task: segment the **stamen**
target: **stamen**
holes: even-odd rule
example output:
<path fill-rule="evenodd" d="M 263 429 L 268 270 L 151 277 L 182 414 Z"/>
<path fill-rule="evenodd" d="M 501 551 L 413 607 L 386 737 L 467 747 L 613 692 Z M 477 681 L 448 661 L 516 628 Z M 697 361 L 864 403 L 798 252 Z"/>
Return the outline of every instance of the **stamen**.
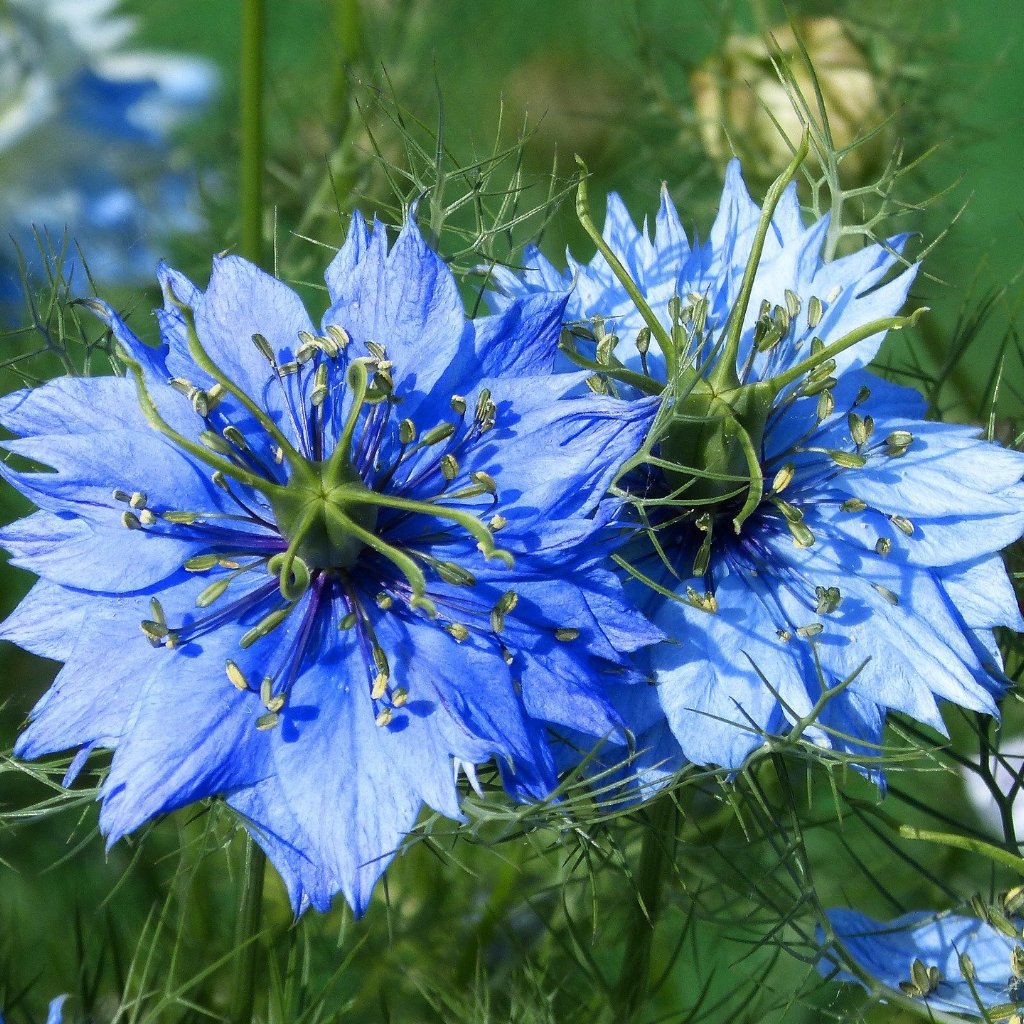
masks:
<path fill-rule="evenodd" d="M 897 430 L 889 434 L 886 438 L 884 442 L 886 449 L 886 454 L 891 457 L 900 457 L 908 450 L 913 441 L 913 434 L 908 431 L 902 430 Z"/>
<path fill-rule="evenodd" d="M 267 636 L 284 622 L 295 606 L 297 602 L 292 601 L 272 611 L 266 615 L 251 629 L 244 634 L 238 643 L 243 649 L 247 649 L 259 640 Z"/>
<path fill-rule="evenodd" d="M 228 578 L 213 582 L 202 591 L 197 597 L 195 602 L 198 608 L 205 608 L 216 602 L 224 593 L 227 590 L 231 580 Z"/>
<path fill-rule="evenodd" d="M 776 494 L 782 493 L 791 483 L 795 474 L 795 467 L 793 463 L 785 463 L 778 471 L 773 479 L 771 493 Z"/>
<path fill-rule="evenodd" d="M 248 680 L 237 664 L 231 660 L 226 661 L 226 673 L 233 686 L 240 691 L 248 691 L 250 687 Z"/>
<path fill-rule="evenodd" d="M 505 617 L 513 611 L 518 604 L 519 596 L 515 591 L 509 590 L 503 594 L 490 613 L 490 625 L 493 633 L 501 633 L 504 628 Z"/>
<path fill-rule="evenodd" d="M 903 516 L 897 515 L 890 515 L 889 518 L 893 525 L 907 536 L 912 536 L 915 531 L 915 527 L 912 521 Z"/>

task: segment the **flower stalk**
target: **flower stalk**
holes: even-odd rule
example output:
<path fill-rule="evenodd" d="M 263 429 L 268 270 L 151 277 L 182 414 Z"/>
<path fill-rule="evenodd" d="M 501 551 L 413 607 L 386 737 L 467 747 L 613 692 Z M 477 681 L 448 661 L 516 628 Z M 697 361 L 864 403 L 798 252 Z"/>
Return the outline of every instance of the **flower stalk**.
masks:
<path fill-rule="evenodd" d="M 630 919 L 624 931 L 626 943 L 618 980 L 614 988 L 615 1020 L 629 1024 L 644 1006 L 648 991 L 653 940 L 665 893 L 666 877 L 673 868 L 679 812 L 676 801 L 671 792 L 660 796 L 649 806 L 636 877 L 635 901 L 631 904 Z"/>
<path fill-rule="evenodd" d="M 263 186 L 264 162 L 263 84 L 265 49 L 265 0 L 243 0 L 241 33 L 242 41 L 240 95 L 241 138 L 240 149 L 240 251 L 243 256 L 259 264 L 263 254 Z M 258 943 L 256 939 L 261 923 L 266 855 L 248 834 L 245 841 L 245 859 L 240 902 L 236 924 L 236 952 L 228 1018 L 234 1024 L 250 1024 L 253 1018 Z M 195 336 L 194 321 L 188 318 L 190 349 L 202 348 L 192 343 Z"/>
<path fill-rule="evenodd" d="M 259 264 L 263 253 L 263 196 L 264 156 L 263 89 L 265 38 L 265 0 L 245 0 L 242 12 L 242 39 L 240 93 L 241 139 L 240 162 L 240 252 L 245 257 Z"/>
<path fill-rule="evenodd" d="M 257 936 L 260 928 L 266 860 L 266 855 L 248 834 L 245 843 L 245 859 L 241 884 L 241 898 L 235 933 L 235 959 L 228 1016 L 230 1024 L 252 1024 L 255 995 L 256 961 L 258 952 Z"/>

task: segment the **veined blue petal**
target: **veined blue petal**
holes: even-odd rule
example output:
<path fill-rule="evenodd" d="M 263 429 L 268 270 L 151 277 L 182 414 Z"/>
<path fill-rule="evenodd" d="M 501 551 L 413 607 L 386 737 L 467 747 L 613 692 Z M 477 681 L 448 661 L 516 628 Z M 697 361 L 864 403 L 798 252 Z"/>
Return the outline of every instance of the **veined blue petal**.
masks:
<path fill-rule="evenodd" d="M 61 586 L 107 592 L 123 593 L 145 589 L 177 572 L 184 561 L 200 549 L 199 543 L 170 536 L 158 540 L 141 530 L 128 530 L 115 521 L 109 525 L 80 518 L 68 518 L 40 510 L 32 515 L 0 529 L 0 543 L 9 553 L 11 563 Z M 121 557 L 111 557 L 111 551 L 116 547 Z"/>
<path fill-rule="evenodd" d="M 456 282 L 443 260 L 427 246 L 414 220 L 409 220 L 388 252 L 385 226 L 376 221 L 369 240 L 343 285 L 336 280 L 333 306 L 325 314 L 323 323 L 342 327 L 362 351 L 370 341 L 383 346 L 394 365 L 396 393 L 406 401 L 405 413 L 413 415 L 420 400 L 431 392 L 441 376 L 470 356 L 467 350 L 471 337 Z"/>

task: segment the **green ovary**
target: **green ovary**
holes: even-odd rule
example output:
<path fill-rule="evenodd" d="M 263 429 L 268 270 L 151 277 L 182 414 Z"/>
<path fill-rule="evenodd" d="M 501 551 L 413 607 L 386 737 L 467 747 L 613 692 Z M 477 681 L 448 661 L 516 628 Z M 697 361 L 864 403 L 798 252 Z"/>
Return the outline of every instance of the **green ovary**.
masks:
<path fill-rule="evenodd" d="M 377 524 L 378 506 L 365 500 L 370 491 L 350 464 L 332 461 L 317 463 L 308 462 L 294 469 L 287 486 L 270 497 L 278 529 L 298 558 L 312 569 L 346 569 L 354 565 L 366 544 L 358 534 L 359 530 L 374 533 Z"/>

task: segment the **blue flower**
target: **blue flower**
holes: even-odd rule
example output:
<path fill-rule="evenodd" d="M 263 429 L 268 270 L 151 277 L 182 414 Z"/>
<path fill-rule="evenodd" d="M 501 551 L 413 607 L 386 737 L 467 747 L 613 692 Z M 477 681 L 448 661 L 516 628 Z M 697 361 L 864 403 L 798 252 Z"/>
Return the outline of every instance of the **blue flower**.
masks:
<path fill-rule="evenodd" d="M 47 232 L 53 249 L 60 250 L 64 233 L 82 248 L 92 274 L 102 280 L 144 279 L 156 262 L 147 240 L 157 233 L 194 228 L 198 222 L 195 198 L 185 173 L 169 152 L 169 131 L 211 96 L 216 78 L 210 65 L 197 59 L 133 51 L 124 47 L 134 27 L 130 19 L 115 16 L 116 0 L 10 0 L 0 13 L 0 163 L 4 184 L 0 207 L 5 233 L 15 239 L 30 261 L 37 248 L 36 233 Z M 10 302 L 21 295 L 15 249 L 7 242 L 0 265 L 0 298 Z M 64 272 L 73 272 L 78 257 L 72 243 Z"/>
<path fill-rule="evenodd" d="M 985 1011 L 1024 1004 L 1024 947 L 1017 941 L 990 924 L 973 917 L 914 911 L 888 922 L 880 922 L 853 910 L 837 908 L 828 911 L 829 922 L 841 948 L 868 977 L 889 988 L 918 999 L 934 1010 L 968 1013 L 975 1019 L 988 1019 Z M 860 979 L 843 967 L 843 957 L 831 958 L 827 953 L 817 965 L 821 974 L 868 987 L 867 979 Z"/>
<path fill-rule="evenodd" d="M 48 1011 L 45 1024 L 63 1024 L 63 1007 L 69 996 L 65 994 L 52 999 L 48 1005 Z M 4 1024 L 4 1016 L 0 1012 L 0 1024 Z"/>
<path fill-rule="evenodd" d="M 618 487 L 631 492 L 640 530 L 618 557 L 632 581 L 634 598 L 669 639 L 640 652 L 640 663 L 655 686 L 622 688 L 619 707 L 638 738 L 640 772 L 653 782 L 688 762 L 736 767 L 768 737 L 797 730 L 820 745 L 868 756 L 877 754 L 886 709 L 895 709 L 943 731 L 938 699 L 993 715 L 1005 682 L 992 628 L 1022 623 L 999 551 L 1024 531 L 1024 456 L 981 439 L 972 427 L 926 422 L 924 399 L 865 370 L 903 306 L 917 268 L 901 266 L 902 236 L 828 262 L 822 257 L 829 219 L 804 226 L 794 187 L 778 187 L 763 211 L 750 199 L 735 161 L 728 171 L 720 212 L 705 244 L 689 244 L 668 194 L 663 194 L 653 237 L 635 227 L 618 196 L 610 196 L 601 247 L 622 265 L 617 273 L 603 253 L 560 274 L 536 249 L 525 254 L 525 272 L 498 269 L 495 305 L 573 287 L 565 322 L 577 339 L 568 358 L 594 371 L 593 385 L 640 404 L 662 396 L 647 445 Z"/>
<path fill-rule="evenodd" d="M 15 748 L 23 758 L 80 746 L 71 775 L 96 746 L 115 750 L 102 790 L 101 828 L 112 843 L 152 816 L 218 794 L 243 815 L 284 878 L 296 908 L 326 907 L 339 889 L 358 913 L 424 804 L 455 819 L 460 816 L 456 771 L 497 758 L 507 790 L 519 800 L 543 799 L 558 782 L 546 730 L 572 728 L 597 740 L 620 726 L 603 693 L 605 678 L 636 679 L 622 662 L 654 633 L 628 605 L 606 563 L 604 494 L 619 462 L 643 440 L 649 410 L 598 397 L 562 398 L 579 378 L 551 372 L 566 296 L 544 296 L 512 305 L 500 315 L 467 322 L 454 278 L 410 220 L 389 252 L 385 228 L 358 218 L 326 275 L 331 304 L 318 331 L 294 291 L 238 257 L 217 259 L 205 293 L 171 269 L 162 268 L 161 348 L 146 348 L 112 309 L 96 302 L 124 353 L 132 378 L 61 379 L 0 401 L 0 421 L 22 439 L 6 443 L 11 452 L 52 468 L 52 472 L 3 471 L 41 509 L 0 534 L 14 561 L 41 577 L 0 633 L 30 651 L 66 663 Z"/>

